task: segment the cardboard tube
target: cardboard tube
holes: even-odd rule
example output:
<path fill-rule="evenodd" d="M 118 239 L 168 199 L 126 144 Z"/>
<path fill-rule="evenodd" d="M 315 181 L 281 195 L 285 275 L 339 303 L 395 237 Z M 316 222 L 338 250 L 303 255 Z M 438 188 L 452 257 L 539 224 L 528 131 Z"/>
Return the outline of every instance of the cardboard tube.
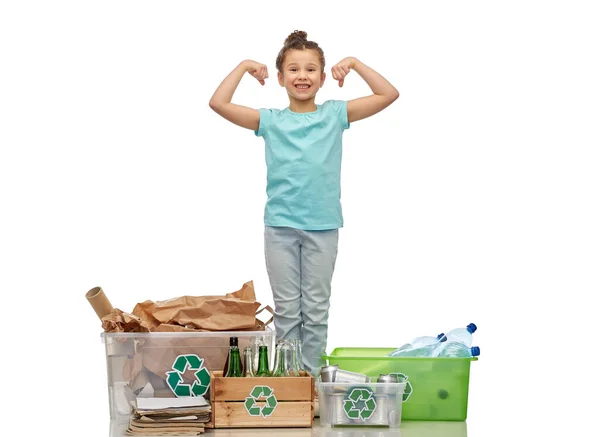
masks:
<path fill-rule="evenodd" d="M 100 319 L 111 312 L 113 309 L 113 307 L 108 299 L 104 293 L 101 287 L 94 287 L 86 293 L 86 297 L 88 301 Z"/>

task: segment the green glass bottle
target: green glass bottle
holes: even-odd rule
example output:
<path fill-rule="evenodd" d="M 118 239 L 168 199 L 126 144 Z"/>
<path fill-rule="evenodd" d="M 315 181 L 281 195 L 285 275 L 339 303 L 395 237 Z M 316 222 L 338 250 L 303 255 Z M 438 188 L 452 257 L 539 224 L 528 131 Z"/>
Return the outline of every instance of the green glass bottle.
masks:
<path fill-rule="evenodd" d="M 230 346 L 229 363 L 229 367 L 227 372 L 226 377 L 243 377 L 241 366 L 241 361 L 239 348 L 236 346 Z"/>
<path fill-rule="evenodd" d="M 223 370 L 223 375 L 226 376 L 228 372 L 229 366 L 230 353 L 228 353 L 226 359 L 225 364 Z M 230 348 L 233 346 L 237 346 L 239 347 L 238 341 L 238 337 L 232 336 L 229 340 L 229 344 Z"/>
<path fill-rule="evenodd" d="M 269 369 L 268 354 L 268 350 L 266 345 L 260 345 L 259 348 L 259 361 L 258 368 L 255 375 L 258 377 L 267 377 L 271 376 Z"/>

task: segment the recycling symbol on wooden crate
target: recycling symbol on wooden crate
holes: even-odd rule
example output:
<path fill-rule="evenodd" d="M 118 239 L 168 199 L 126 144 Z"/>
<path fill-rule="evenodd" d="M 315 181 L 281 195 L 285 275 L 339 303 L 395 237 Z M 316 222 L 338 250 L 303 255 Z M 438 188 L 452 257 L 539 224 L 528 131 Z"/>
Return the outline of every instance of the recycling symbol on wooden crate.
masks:
<path fill-rule="evenodd" d="M 408 376 L 402 373 L 393 373 L 393 375 L 396 375 L 398 383 L 404 383 L 406 384 L 403 396 L 403 402 L 406 402 L 412 393 L 412 388 L 411 384 L 408 380 Z"/>
<path fill-rule="evenodd" d="M 250 393 L 250 396 L 245 399 L 244 405 L 249 415 L 254 416 L 262 416 L 266 418 L 272 414 L 278 403 L 277 399 L 273 393 L 273 389 L 267 386 L 255 386 Z M 262 398 L 266 398 L 264 405 L 260 406 L 255 403 Z"/>
<path fill-rule="evenodd" d="M 362 388 L 353 388 L 348 391 L 344 401 L 343 408 L 347 417 L 351 419 L 361 419 L 364 421 L 369 419 L 373 414 L 377 407 L 377 404 L 373 396 L 373 391 L 369 388 L 366 387 Z"/>
<path fill-rule="evenodd" d="M 167 376 L 166 381 L 172 392 L 178 397 L 202 396 L 207 392 L 210 385 L 210 373 L 203 365 L 204 359 L 192 354 L 190 355 L 181 355 L 177 356 L 172 365 L 172 371 L 165 372 Z M 191 385 L 183 382 L 183 375 L 188 369 L 194 372 L 195 379 Z"/>

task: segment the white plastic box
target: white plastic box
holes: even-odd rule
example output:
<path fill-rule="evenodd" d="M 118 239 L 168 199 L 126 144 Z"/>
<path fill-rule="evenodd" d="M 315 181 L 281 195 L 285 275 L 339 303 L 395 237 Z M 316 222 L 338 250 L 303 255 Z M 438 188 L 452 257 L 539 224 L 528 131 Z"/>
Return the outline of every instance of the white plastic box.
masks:
<path fill-rule="evenodd" d="M 210 383 L 209 372 L 223 369 L 229 350 L 229 340 L 232 335 L 237 337 L 241 353 L 247 345 L 253 347 L 253 354 L 258 344 L 267 345 L 269 352 L 269 358 L 272 364 L 275 341 L 275 332 L 268 328 L 264 331 L 180 332 L 127 333 L 103 333 L 102 337 L 106 352 L 110 415 L 111 419 L 121 419 L 130 417 L 131 401 L 138 396 L 174 397 L 183 396 L 203 396 L 208 399 L 210 392 Z"/>
<path fill-rule="evenodd" d="M 348 425 L 353 426 L 387 426 L 391 428 L 396 428 L 400 426 L 402 411 L 402 402 L 406 383 L 366 383 L 362 384 L 352 383 L 332 382 L 328 383 L 320 382 L 318 384 L 320 411 L 320 423 L 324 426 Z"/>

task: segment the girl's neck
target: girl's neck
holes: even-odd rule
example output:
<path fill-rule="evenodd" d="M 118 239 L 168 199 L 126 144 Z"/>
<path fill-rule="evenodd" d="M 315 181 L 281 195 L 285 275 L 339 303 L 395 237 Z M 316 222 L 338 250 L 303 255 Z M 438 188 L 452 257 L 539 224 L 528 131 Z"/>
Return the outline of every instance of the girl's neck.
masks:
<path fill-rule="evenodd" d="M 314 102 L 314 98 L 304 101 L 296 100 L 294 99 L 290 99 L 290 103 L 289 107 L 290 111 L 297 113 L 304 113 L 313 112 L 317 110 L 317 106 Z"/>

